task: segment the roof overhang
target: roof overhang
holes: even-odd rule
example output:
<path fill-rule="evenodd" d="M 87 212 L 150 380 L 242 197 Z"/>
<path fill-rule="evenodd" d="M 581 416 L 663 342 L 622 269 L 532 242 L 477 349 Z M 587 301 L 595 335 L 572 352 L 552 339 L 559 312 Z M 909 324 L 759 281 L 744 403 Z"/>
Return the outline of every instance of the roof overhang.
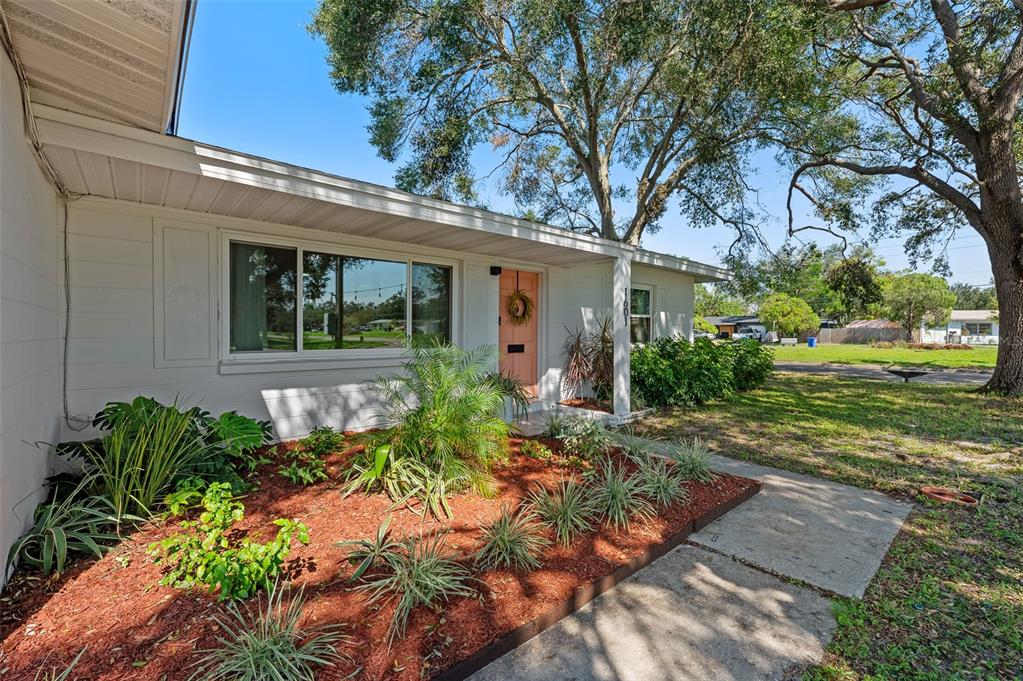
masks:
<path fill-rule="evenodd" d="M 194 0 L 4 0 L 2 9 L 9 25 L 15 50 L 26 71 L 32 103 L 45 104 L 111 121 L 120 122 L 158 133 L 174 134 L 194 12 Z"/>
<path fill-rule="evenodd" d="M 637 263 L 691 275 L 698 281 L 721 281 L 730 277 L 725 270 L 679 257 L 651 252 L 591 236 L 500 214 L 418 196 L 390 188 L 331 175 L 180 138 L 163 136 L 135 128 L 50 107 L 36 106 L 37 125 L 43 149 L 69 188 L 78 193 L 132 202 L 374 238 L 560 266 L 605 260 L 625 255 Z"/>

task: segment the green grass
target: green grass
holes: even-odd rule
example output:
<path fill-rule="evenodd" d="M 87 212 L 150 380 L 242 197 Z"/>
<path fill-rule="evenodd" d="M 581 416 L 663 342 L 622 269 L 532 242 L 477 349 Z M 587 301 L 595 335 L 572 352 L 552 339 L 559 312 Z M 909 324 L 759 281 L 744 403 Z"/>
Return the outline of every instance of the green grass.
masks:
<path fill-rule="evenodd" d="M 894 348 L 890 349 L 876 348 L 866 345 L 841 345 L 835 344 L 821 345 L 811 349 L 804 344 L 797 346 L 774 347 L 775 360 L 780 361 L 811 362 L 846 364 L 862 364 L 920 366 L 930 367 L 987 369 L 995 366 L 997 354 L 997 346 L 975 346 L 968 350 L 917 350 L 905 348 Z"/>
<path fill-rule="evenodd" d="M 991 397 L 956 386 L 886 383 L 830 377 L 778 374 L 762 389 L 692 411 L 650 416 L 641 427 L 646 433 L 667 437 L 700 436 L 729 456 L 814 475 L 917 500 L 921 506 L 910 515 L 862 600 L 836 600 L 837 628 L 823 664 L 806 671 L 805 679 L 1015 679 L 1023 669 L 1023 399 Z M 939 484 L 983 493 L 982 505 L 975 511 L 925 502 L 915 493 L 922 484 Z"/>

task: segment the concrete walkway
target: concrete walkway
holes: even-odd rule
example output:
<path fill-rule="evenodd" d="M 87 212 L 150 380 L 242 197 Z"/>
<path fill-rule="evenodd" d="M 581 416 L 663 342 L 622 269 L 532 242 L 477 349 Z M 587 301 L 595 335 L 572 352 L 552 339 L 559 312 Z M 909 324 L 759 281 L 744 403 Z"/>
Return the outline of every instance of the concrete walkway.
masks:
<path fill-rule="evenodd" d="M 714 469 L 760 479 L 766 488 L 759 494 L 690 538 L 694 544 L 677 548 L 546 631 L 472 676 L 473 681 L 534 680 L 570 681 L 695 680 L 705 679 L 738 680 L 783 679 L 802 667 L 820 660 L 834 627 L 830 599 L 816 590 L 790 583 L 774 575 L 792 577 L 838 595 L 861 596 L 912 506 L 880 494 L 758 465 L 715 456 Z"/>
<path fill-rule="evenodd" d="M 833 375 L 899 382 L 904 380 L 886 372 L 884 366 L 865 364 L 838 364 L 807 362 L 774 362 L 775 370 L 823 375 Z M 982 385 L 990 379 L 992 372 L 988 370 L 974 369 L 929 369 L 921 366 L 921 370 L 929 371 L 927 375 L 912 379 L 912 382 L 935 384 Z"/>
<path fill-rule="evenodd" d="M 775 573 L 799 579 L 819 588 L 844 596 L 861 597 L 913 505 L 876 492 L 786 471 L 722 457 L 714 457 L 712 466 L 717 470 L 760 480 L 765 484 L 762 492 L 691 537 L 691 541 Z"/>

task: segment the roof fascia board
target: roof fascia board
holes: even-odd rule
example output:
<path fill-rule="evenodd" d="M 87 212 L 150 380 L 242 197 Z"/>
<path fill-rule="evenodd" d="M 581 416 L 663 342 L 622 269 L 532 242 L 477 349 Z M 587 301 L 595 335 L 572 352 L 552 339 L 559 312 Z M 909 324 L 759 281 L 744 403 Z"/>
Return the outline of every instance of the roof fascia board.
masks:
<path fill-rule="evenodd" d="M 684 272 L 704 281 L 720 281 L 731 278 L 726 270 L 678 257 L 654 252 L 547 225 L 537 224 L 509 216 L 410 194 L 399 190 L 339 177 L 176 137 L 168 136 L 47 106 L 40 106 L 36 108 L 40 138 L 43 143 L 245 185 L 273 190 L 342 205 L 516 238 L 612 257 L 626 256 L 636 262 L 664 269 Z"/>
<path fill-rule="evenodd" d="M 175 14 L 169 39 L 164 97 L 164 113 L 162 123 L 162 131 L 168 135 L 176 135 L 189 50 L 197 0 L 174 0 Z"/>

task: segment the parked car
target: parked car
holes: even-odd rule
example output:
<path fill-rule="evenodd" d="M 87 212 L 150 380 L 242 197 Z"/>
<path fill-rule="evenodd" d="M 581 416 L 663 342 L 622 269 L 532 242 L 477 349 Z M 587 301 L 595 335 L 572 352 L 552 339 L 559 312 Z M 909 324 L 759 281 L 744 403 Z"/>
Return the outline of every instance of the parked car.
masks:
<path fill-rule="evenodd" d="M 762 342 L 767 332 L 766 327 L 759 325 L 749 325 L 740 327 L 732 338 L 736 340 L 753 339 Z"/>
<path fill-rule="evenodd" d="M 707 339 L 712 340 L 716 338 L 717 334 L 704 331 L 699 332 L 694 332 L 694 340 L 704 338 L 702 339 Z"/>

